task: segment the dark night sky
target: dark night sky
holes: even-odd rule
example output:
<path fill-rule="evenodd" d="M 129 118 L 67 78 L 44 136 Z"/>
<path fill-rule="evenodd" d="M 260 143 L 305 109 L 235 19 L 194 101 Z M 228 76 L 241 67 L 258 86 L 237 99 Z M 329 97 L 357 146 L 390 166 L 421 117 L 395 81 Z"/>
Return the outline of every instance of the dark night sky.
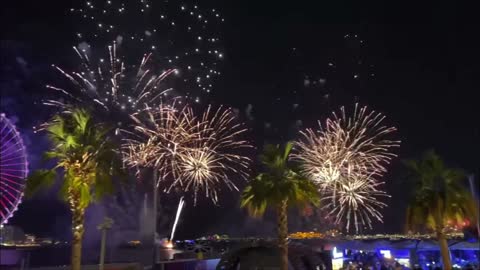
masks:
<path fill-rule="evenodd" d="M 335 1 L 265 1 L 208 2 L 208 6 L 219 6 L 227 19 L 223 35 L 226 55 L 222 78 L 216 85 L 212 100 L 229 104 L 244 112 L 248 104 L 252 104 L 252 114 L 255 120 L 249 122 L 259 146 L 266 141 L 278 141 L 292 138 L 292 127 L 296 120 L 302 119 L 304 125 L 309 125 L 341 105 L 352 105 L 356 100 L 387 115 L 390 123 L 398 127 L 402 145 L 387 177 L 387 190 L 393 197 L 389 202 L 391 206 L 385 210 L 385 224 L 376 226 L 377 231 L 394 232 L 402 229 L 404 203 L 408 189 L 397 180 L 402 173 L 400 160 L 418 155 L 426 149 L 435 148 L 450 164 L 478 173 L 479 131 L 478 85 L 479 62 L 474 60 L 472 52 L 477 48 L 467 26 L 456 22 L 455 6 L 404 4 L 390 7 L 387 3 L 373 5 L 349 5 Z M 20 55 L 29 65 L 29 76 L 9 76 L 18 72 L 5 63 L 2 74 L 2 99 L 8 98 L 14 105 L 1 109 L 19 117 L 19 126 L 25 130 L 39 121 L 45 120 L 44 109 L 32 104 L 45 91 L 42 84 L 49 80 L 52 73 L 48 66 L 53 62 L 66 61 L 72 57 L 71 47 L 74 43 L 70 34 L 74 21 L 64 15 L 69 5 L 68 1 L 9 1 L 2 8 L 2 62 Z M 232 232 L 243 223 L 244 215 L 239 211 L 235 200 L 228 199 L 221 207 L 213 208 L 207 204 L 186 212 L 184 228 L 179 228 L 180 236 L 190 237 L 213 232 L 217 229 Z M 53 200 L 45 198 L 23 204 L 12 222 L 36 233 L 57 230 L 49 219 L 62 220 L 66 210 Z M 325 78 L 327 81 L 324 88 L 304 87 L 305 76 L 312 78 Z M 331 61 L 339 64 L 338 71 L 332 72 L 326 65 Z M 356 72 L 361 74 L 360 80 L 351 79 Z M 272 129 L 264 129 L 265 122 L 272 123 Z M 33 216 L 44 218 L 32 224 Z M 362 61 L 362 67 L 348 63 Z M 292 104 L 299 104 L 298 110 L 292 110 Z M 195 219 L 196 226 L 185 225 Z M 364 45 L 358 46 L 358 40 L 364 40 Z"/>

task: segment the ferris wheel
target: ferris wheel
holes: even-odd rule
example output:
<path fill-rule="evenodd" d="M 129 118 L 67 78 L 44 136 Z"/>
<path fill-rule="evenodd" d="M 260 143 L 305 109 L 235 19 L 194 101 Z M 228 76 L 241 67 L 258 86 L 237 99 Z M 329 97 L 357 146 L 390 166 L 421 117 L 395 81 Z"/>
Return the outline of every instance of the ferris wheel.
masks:
<path fill-rule="evenodd" d="M 28 170 L 28 164 L 27 160 L 26 149 L 21 138 L 20 134 L 16 129 L 12 122 L 2 113 L 0 116 L 0 225 L 4 225 L 17 209 L 23 196 L 23 192 L 25 187 Z"/>

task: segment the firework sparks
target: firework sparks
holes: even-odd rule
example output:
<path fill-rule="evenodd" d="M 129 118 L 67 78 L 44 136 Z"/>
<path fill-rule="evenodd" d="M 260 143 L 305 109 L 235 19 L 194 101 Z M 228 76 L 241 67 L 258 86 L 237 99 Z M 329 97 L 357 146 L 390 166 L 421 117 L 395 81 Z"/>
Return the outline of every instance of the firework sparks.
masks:
<path fill-rule="evenodd" d="M 357 231 L 359 224 L 371 226 L 370 215 L 381 221 L 381 216 L 377 209 L 383 207 L 383 203 L 376 201 L 377 196 L 388 196 L 377 188 L 380 184 L 377 179 L 386 172 L 386 166 L 395 155 L 391 153 L 391 149 L 399 146 L 400 142 L 387 139 L 397 129 L 383 125 L 384 116 L 373 111 L 368 112 L 366 107 L 360 107 L 356 104 L 352 117 L 347 115 L 343 106 L 339 114 L 333 113 L 333 117 L 328 119 L 323 126 L 319 122 L 319 130 L 308 129 L 301 133 L 302 139 L 296 142 L 296 152 L 292 155 L 294 159 L 300 161 L 303 172 L 311 179 L 317 183 L 323 193 L 328 194 L 325 199 L 330 202 L 325 206 L 331 208 L 331 214 L 337 214 L 337 222 L 343 218 L 347 219 L 347 231 L 353 222 Z"/>
<path fill-rule="evenodd" d="M 355 227 L 355 231 L 359 232 L 359 225 L 368 226 L 371 230 L 372 226 L 372 218 L 373 218 L 381 222 L 383 217 L 379 210 L 388 205 L 377 200 L 378 198 L 385 197 L 391 197 L 383 191 L 379 189 L 383 182 L 377 182 L 366 176 L 355 177 L 351 175 L 342 181 L 334 191 L 330 188 L 325 189 L 322 201 L 326 203 L 324 207 L 329 210 L 329 215 L 335 216 L 335 224 L 340 224 L 343 220 L 347 220 L 345 225 L 348 231 L 352 225 Z"/>
<path fill-rule="evenodd" d="M 170 177 L 177 178 L 180 172 L 181 153 L 186 150 L 185 146 L 189 144 L 194 139 L 195 135 L 194 123 L 196 119 L 191 109 L 187 107 L 177 109 L 175 103 L 172 105 L 160 105 L 132 115 L 131 117 L 136 124 L 134 133 L 130 133 L 133 138 L 126 139 L 123 145 L 124 162 L 130 167 L 150 167 L 159 170 L 162 180 Z"/>
<path fill-rule="evenodd" d="M 250 159 L 240 153 L 241 149 L 251 147 L 248 142 L 238 138 L 247 130 L 242 125 L 236 123 L 234 113 L 229 109 L 220 108 L 212 112 L 210 105 L 201 117 L 196 117 L 191 108 L 187 106 L 177 110 L 174 106 L 163 106 L 146 110 L 147 117 L 140 118 L 133 116 L 137 125 L 135 129 L 139 134 L 137 139 L 128 139 L 124 145 L 124 160 L 129 167 L 153 167 L 161 173 L 161 179 L 172 181 L 167 191 L 177 187 L 186 192 L 193 191 L 194 203 L 196 204 L 198 194 L 202 192 L 216 204 L 218 200 L 218 191 L 223 184 L 232 190 L 238 190 L 230 176 L 237 175 L 242 178 L 246 178 Z"/>
<path fill-rule="evenodd" d="M 148 67 L 150 62 L 151 54 L 144 55 L 140 62 L 139 67 L 133 70 L 133 66 L 126 65 L 118 54 L 115 42 L 108 49 L 108 62 L 101 58 L 94 60 L 87 53 L 85 49 L 74 48 L 80 59 L 82 64 L 79 71 L 68 72 L 57 66 L 53 66 L 70 81 L 73 87 L 65 89 L 47 84 L 48 88 L 61 92 L 61 98 L 54 100 L 46 100 L 43 104 L 61 107 L 63 109 L 67 109 L 72 105 L 80 104 L 109 117 L 115 117 L 116 114 L 127 115 L 137 112 L 145 108 L 160 104 L 170 89 L 165 89 L 162 84 L 167 77 L 176 71 L 174 69 L 170 69 L 158 74 L 153 74 L 152 70 Z"/>
<path fill-rule="evenodd" d="M 371 174 L 380 175 L 386 172 L 386 166 L 390 161 L 396 155 L 390 152 L 391 148 L 398 147 L 400 142 L 386 139 L 386 137 L 395 131 L 395 128 L 381 125 L 385 117 L 381 114 L 373 111 L 368 113 L 366 107 L 359 108 L 357 103 L 352 117 L 347 117 L 344 106 L 342 107 L 340 115 L 333 113 L 333 117 L 327 120 L 324 126 L 319 122 L 319 130 L 308 129 L 301 132 L 302 140 L 296 143 L 298 150 L 294 157 L 302 161 L 302 167 L 305 173 L 312 179 L 322 185 L 329 185 L 341 179 L 341 175 L 351 174 L 353 172 L 360 171 L 364 174 Z"/>
<path fill-rule="evenodd" d="M 210 93 L 216 78 L 220 75 L 220 68 L 224 55 L 221 37 L 221 30 L 224 18 L 219 10 L 213 9 L 205 9 L 197 5 L 190 5 L 176 1 L 118 0 L 103 0 L 93 1 L 87 0 L 80 6 L 69 9 L 71 13 L 75 18 L 79 26 L 76 36 L 80 42 L 88 41 L 94 47 L 102 46 L 107 42 L 116 41 L 128 50 L 130 54 L 135 54 L 137 50 L 153 52 L 155 57 L 164 69 L 178 69 L 180 78 L 175 84 L 181 90 L 188 89 L 188 93 L 182 93 L 194 100 L 199 100 L 202 93 Z"/>
<path fill-rule="evenodd" d="M 247 141 L 238 138 L 247 131 L 242 124 L 236 123 L 236 118 L 232 110 L 221 107 L 214 111 L 210 105 L 195 125 L 195 134 L 196 138 L 187 146 L 188 150 L 181 155 L 181 163 L 182 173 L 174 183 L 184 187 L 185 191 L 193 190 L 195 203 L 199 192 L 204 191 L 206 197 L 210 198 L 214 203 L 218 202 L 218 191 L 221 185 L 224 185 L 231 190 L 238 190 L 234 182 L 229 179 L 231 175 L 237 175 L 245 180 L 248 175 L 248 171 L 250 162 L 250 158 L 238 153 L 243 149 L 252 147 Z"/>

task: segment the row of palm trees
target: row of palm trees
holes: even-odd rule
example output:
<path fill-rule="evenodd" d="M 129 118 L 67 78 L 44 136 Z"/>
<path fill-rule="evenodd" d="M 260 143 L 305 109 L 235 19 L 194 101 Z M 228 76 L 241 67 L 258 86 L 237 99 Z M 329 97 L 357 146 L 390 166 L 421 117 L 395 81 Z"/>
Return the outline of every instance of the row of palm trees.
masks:
<path fill-rule="evenodd" d="M 56 165 L 50 169 L 37 171 L 30 176 L 26 191 L 27 198 L 44 187 L 51 186 L 60 173 L 62 181 L 60 196 L 70 207 L 72 214 L 72 270 L 81 270 L 81 252 L 85 211 L 89 205 L 113 191 L 112 179 L 122 179 L 121 162 L 116 153 L 117 147 L 112 139 L 111 130 L 103 124 L 96 123 L 88 112 L 74 109 L 73 113 L 57 115 L 45 128 L 52 147 L 45 155 L 47 159 L 54 159 Z M 448 168 L 434 152 L 428 152 L 422 160 L 405 162 L 411 174 L 414 188 L 407 213 L 407 230 L 417 231 L 427 229 L 435 232 L 440 245 L 444 268 L 451 269 L 450 259 L 445 232 L 449 220 L 459 222 L 468 217 L 472 223 L 478 221 L 478 206 L 463 182 L 465 175 L 460 170 Z M 268 207 L 276 210 L 278 223 L 278 243 L 281 255 L 280 269 L 288 270 L 288 242 L 287 211 L 288 207 L 302 207 L 306 205 L 318 206 L 320 202 L 317 186 L 300 173 L 295 164 L 290 161 L 289 157 L 293 144 L 287 142 L 284 146 L 274 145 L 266 145 L 260 159 L 264 171 L 251 180 L 241 194 L 241 207 L 245 207 L 252 216 L 261 217 Z"/>
<path fill-rule="evenodd" d="M 427 151 L 421 160 L 406 160 L 405 164 L 409 172 L 408 180 L 412 182 L 413 192 L 406 191 L 406 195 L 411 192 L 407 214 L 406 227 L 407 231 L 426 232 L 431 231 L 435 233 L 440 248 L 444 269 L 450 270 L 452 267 L 446 234 L 448 227 L 456 225 L 460 227 L 467 221 L 472 225 L 479 221 L 478 203 L 465 184 L 465 173 L 461 170 L 448 168 L 437 154 L 433 151 Z M 288 157 L 292 148 L 292 143 L 287 143 L 283 149 L 278 146 L 267 145 L 260 158 L 265 171 L 252 180 L 242 193 L 241 206 L 247 208 L 252 216 L 258 216 L 263 214 L 268 206 L 276 209 L 278 220 L 278 240 L 281 257 L 280 270 L 288 270 L 287 215 L 287 206 L 303 206 L 308 204 L 319 205 L 317 187 L 295 170 L 295 164 L 289 163 Z"/>

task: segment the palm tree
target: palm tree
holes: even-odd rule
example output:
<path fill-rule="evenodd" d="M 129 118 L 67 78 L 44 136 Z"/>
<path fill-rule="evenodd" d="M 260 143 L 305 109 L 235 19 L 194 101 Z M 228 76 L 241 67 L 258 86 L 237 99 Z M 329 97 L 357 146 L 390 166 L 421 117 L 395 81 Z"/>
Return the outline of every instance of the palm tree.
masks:
<path fill-rule="evenodd" d="M 319 200 L 316 186 L 297 172 L 289 162 L 289 155 L 292 148 L 293 144 L 289 142 L 282 148 L 278 145 L 267 145 L 263 153 L 260 157 L 261 162 L 264 167 L 265 171 L 252 180 L 244 190 L 241 197 L 241 207 L 245 207 L 252 216 L 259 217 L 263 215 L 267 207 L 272 207 L 276 209 L 278 222 L 278 242 L 281 253 L 280 270 L 288 270 L 288 246 L 287 239 L 288 235 L 287 210 L 287 206 L 303 206 L 310 203 L 318 206 Z"/>
<path fill-rule="evenodd" d="M 62 185 L 58 195 L 69 205 L 72 216 L 72 253 L 71 258 L 72 270 L 80 270 L 81 264 L 81 257 L 82 241 L 84 230 L 84 217 L 85 211 L 89 204 L 99 199 L 104 195 L 111 192 L 113 188 L 111 176 L 121 167 L 114 150 L 112 142 L 107 135 L 109 130 L 102 125 L 95 124 L 90 114 L 83 110 L 76 109 L 69 114 L 57 115 L 46 126 L 48 137 L 52 145 L 50 149 L 45 155 L 47 159 L 54 159 L 57 163 L 52 169 L 35 171 L 27 182 L 26 195 L 31 196 L 37 191 L 54 183 L 57 173 L 62 173 Z"/>
<path fill-rule="evenodd" d="M 446 236 L 446 228 L 450 223 L 462 224 L 466 218 L 476 221 L 476 206 L 471 194 L 464 184 L 465 176 L 461 170 L 448 168 L 441 159 L 434 151 L 430 151 L 424 154 L 423 160 L 411 160 L 404 162 L 411 173 L 411 179 L 414 184 L 414 193 L 407 209 L 407 230 L 415 231 L 421 229 L 432 230 L 436 235 L 440 248 L 444 269 L 452 269 Z"/>

